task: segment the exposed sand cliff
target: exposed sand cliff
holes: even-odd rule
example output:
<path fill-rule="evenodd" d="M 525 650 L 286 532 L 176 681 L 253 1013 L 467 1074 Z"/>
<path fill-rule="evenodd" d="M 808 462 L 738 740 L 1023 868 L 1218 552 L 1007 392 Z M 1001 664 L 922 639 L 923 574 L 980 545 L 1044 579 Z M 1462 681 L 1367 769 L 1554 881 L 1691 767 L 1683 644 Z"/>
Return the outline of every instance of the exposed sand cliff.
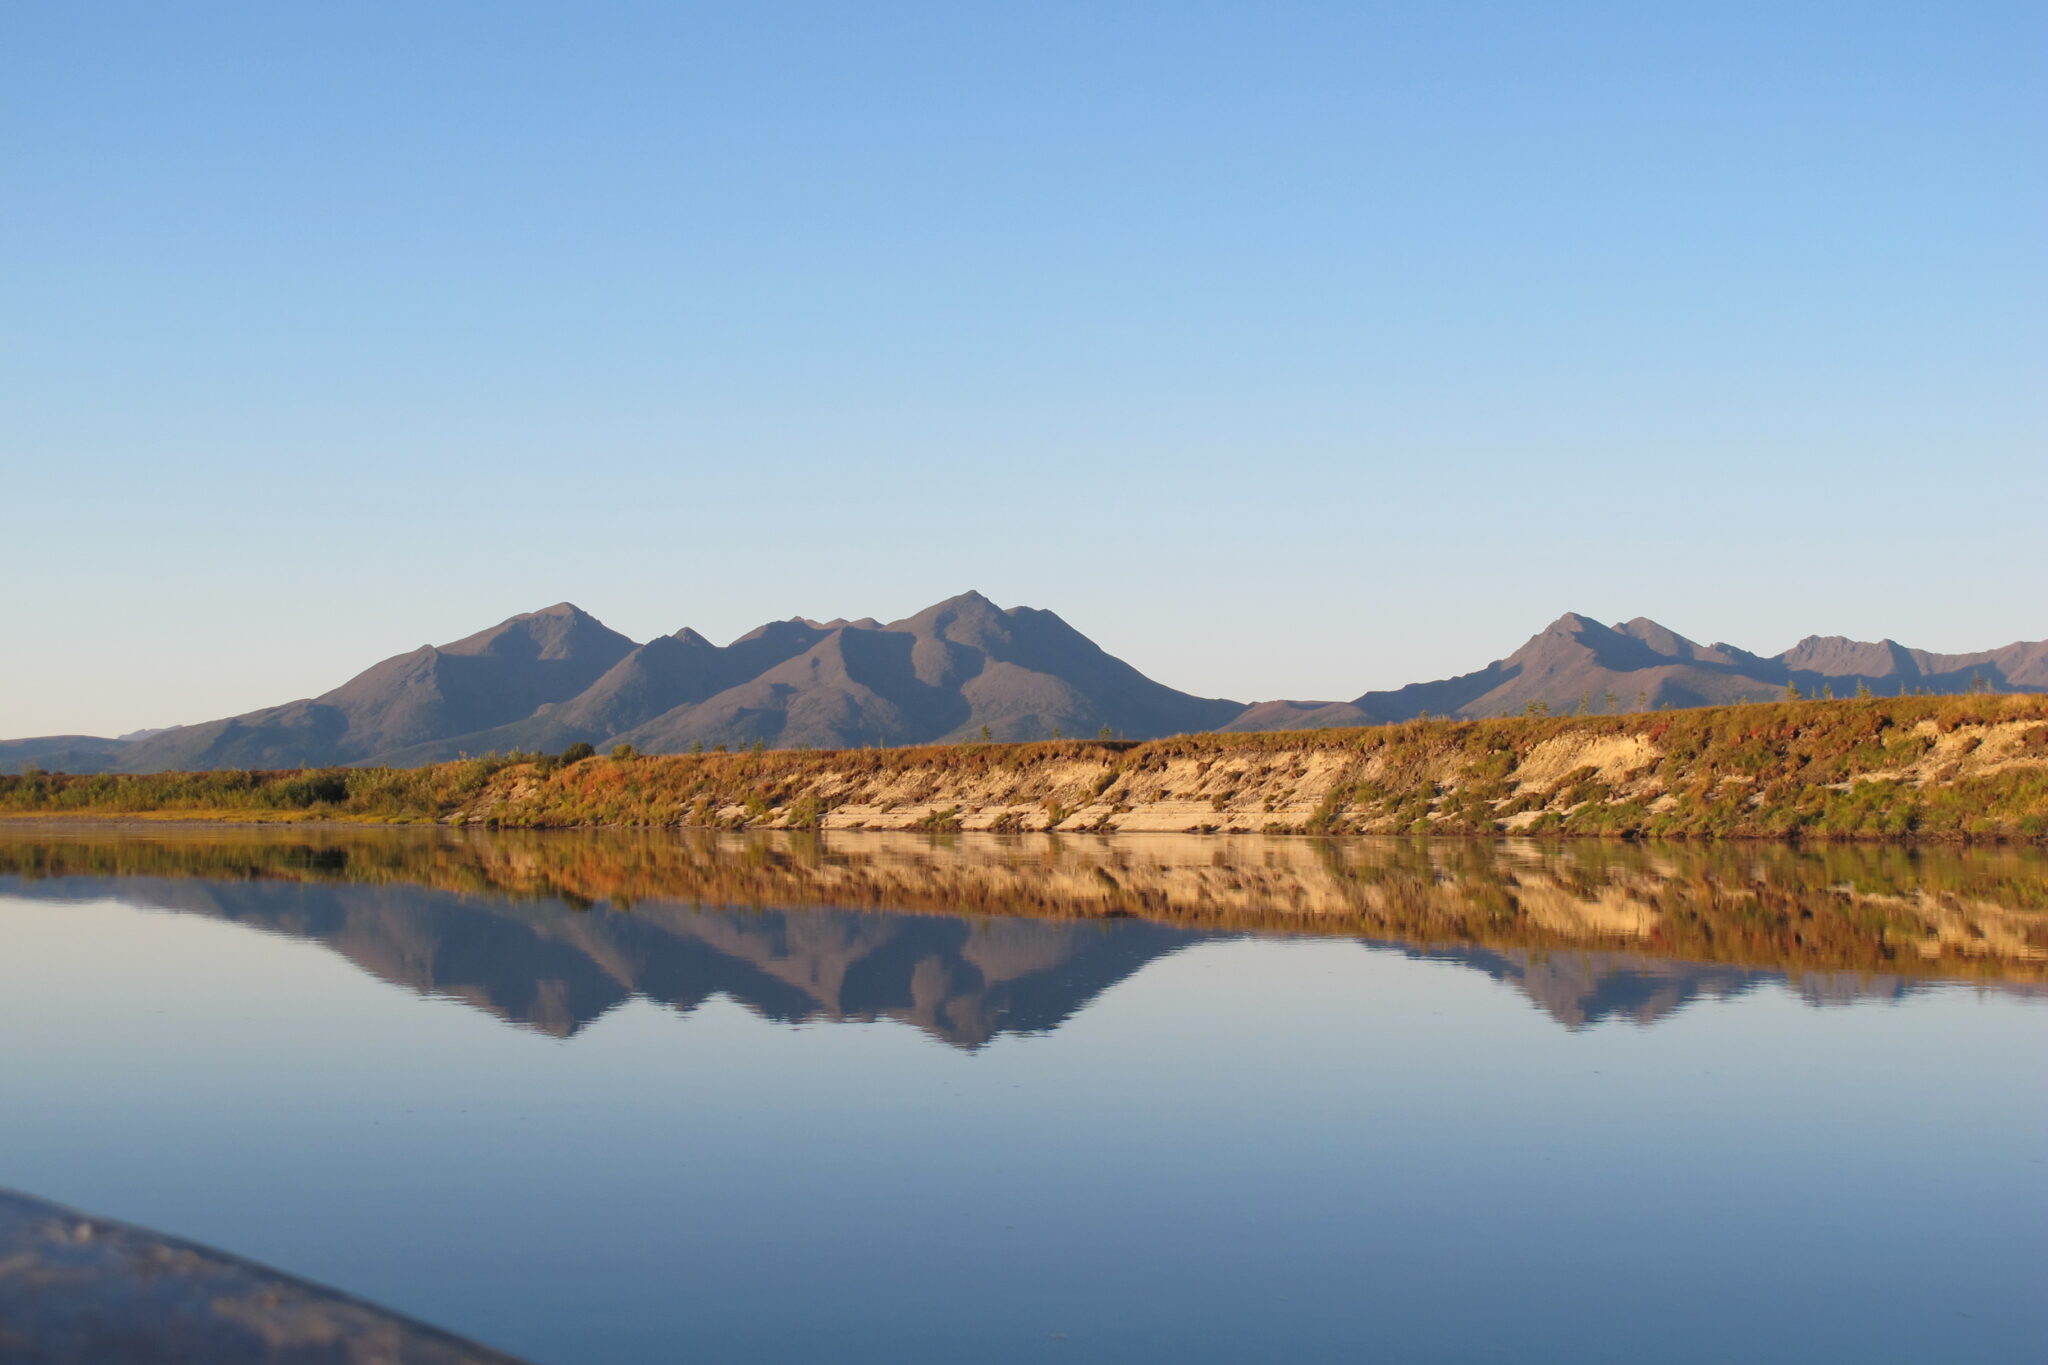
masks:
<path fill-rule="evenodd" d="M 1929 830 L 1929 817 L 1949 808 L 1954 833 L 2037 838 L 2048 826 L 2048 702 L 1993 698 L 1963 712 L 1917 715 L 1903 702 L 1762 705 L 1659 716 L 1430 724 L 1265 736 L 1194 736 L 1135 745 L 1086 743 L 670 758 L 552 770 L 539 766 L 504 770 L 449 816 L 456 823 L 654 822 L 739 828 L 1187 833 L 1520 832 L 1798 834 L 1896 837 Z M 665 786 L 673 803 L 650 810 Z"/>
<path fill-rule="evenodd" d="M 2048 839 L 2048 696 L 1981 696 L 1764 703 L 1645 714 L 1440 721 L 1289 733 L 1193 734 L 1151 741 L 1075 740 L 891 748 L 598 756 L 490 755 L 417 769 L 375 768 L 108 775 L 0 775 L 0 815 L 387 821 L 541 827 L 630 825 L 774 829 L 1280 834 L 1411 833 L 1452 834 L 1547 833 L 1655 838 Z"/>

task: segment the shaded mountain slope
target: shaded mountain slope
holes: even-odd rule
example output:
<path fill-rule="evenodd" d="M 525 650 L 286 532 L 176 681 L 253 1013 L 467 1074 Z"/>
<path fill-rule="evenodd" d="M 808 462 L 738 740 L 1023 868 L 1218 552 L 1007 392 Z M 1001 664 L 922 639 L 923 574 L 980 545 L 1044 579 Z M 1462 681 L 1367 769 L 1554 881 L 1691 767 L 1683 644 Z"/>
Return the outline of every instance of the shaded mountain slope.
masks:
<path fill-rule="evenodd" d="M 1871 645 L 1837 636 L 1810 636 L 1778 657 L 1792 677 L 1831 678 L 1852 677 L 1869 682 L 1876 691 L 1879 684 L 1910 683 L 1938 692 L 1961 691 L 1978 680 L 1994 691 L 2048 691 L 2048 641 L 2017 642 L 1998 649 L 1950 656 L 1904 647 L 1889 639 Z"/>
<path fill-rule="evenodd" d="M 131 745 L 129 741 L 82 735 L 58 735 L 0 741 L 0 773 L 19 773 L 32 768 L 58 772 L 95 773 L 113 770 Z"/>
<path fill-rule="evenodd" d="M 427 646 L 385 660 L 321 696 L 200 725 L 172 728 L 130 745 L 118 756 L 121 770 L 276 768 L 359 761 L 426 741 L 499 726 L 533 713 L 540 705 L 568 700 L 586 689 L 635 647 L 632 642 L 572 605 L 566 603 L 514 617 L 490 629 L 443 646 Z"/>
<path fill-rule="evenodd" d="M 602 745 L 667 712 L 711 697 L 811 646 L 825 631 L 823 627 L 797 620 L 767 624 L 725 648 L 714 645 L 689 627 L 634 648 L 581 693 L 566 702 L 543 704 L 531 715 L 497 728 L 446 736 L 379 755 L 379 761 L 398 767 L 449 760 L 465 753 L 531 751 L 555 752 L 578 741 Z"/>
<path fill-rule="evenodd" d="M 890 624 L 832 623 L 802 651 L 734 687 L 700 701 L 688 702 L 620 736 L 645 752 L 676 752 L 694 745 L 765 743 L 778 747 L 848 747 L 935 742 L 977 735 L 985 725 L 993 739 L 1013 740 L 1095 732 L 1104 726 L 1124 736 L 1148 737 L 1215 728 L 1243 711 L 1242 703 L 1192 697 L 1155 682 L 1109 654 L 1049 611 L 1000 607 L 972 591 Z"/>
<path fill-rule="evenodd" d="M 1726 703 L 1748 697 L 1759 700 L 1782 693 L 1785 682 L 1772 679 L 1773 663 L 1723 646 L 1702 647 L 1643 617 L 1611 628 L 1577 613 L 1566 613 L 1506 658 L 1468 675 L 1360 696 L 1353 704 L 1377 721 L 1406 720 L 1422 714 L 1476 717 L 1512 714 L 1535 702 L 1554 710 L 1583 705 L 1598 711 L 1659 709 Z"/>
<path fill-rule="evenodd" d="M 971 591 L 886 626 L 871 618 L 774 621 L 719 647 L 689 628 L 639 645 L 569 603 L 519 615 L 473 636 L 391 657 L 318 697 L 123 741 L 71 736 L 14 741 L 0 748 L 0 772 L 39 767 L 68 771 L 271 770 L 354 764 L 409 767 L 491 752 L 557 751 L 577 741 L 605 747 L 624 742 L 655 754 L 703 746 L 851 747 L 929 742 L 978 735 L 1020 740 L 1111 731 L 1140 738 L 1215 728 L 1243 711 L 1242 703 L 1193 697 L 1155 682 L 1104 651 L 1048 610 L 1000 607 Z"/>
<path fill-rule="evenodd" d="M 1578 613 L 1567 613 L 1505 658 L 1472 673 L 1388 691 L 1369 692 L 1348 703 L 1289 702 L 1283 713 L 1256 707 L 1228 728 L 1248 730 L 1404 721 L 1424 715 L 1481 718 L 1520 713 L 1533 705 L 1552 711 L 1628 712 L 1779 699 L 1794 685 L 1807 696 L 1849 696 L 1864 688 L 1875 694 L 2048 691 L 2048 642 L 2020 643 L 1974 654 L 1944 655 L 1909 649 L 1890 640 L 1868 643 L 1837 637 L 1810 637 L 1777 656 L 1761 656 L 1722 642 L 1704 646 L 1642 616 L 1610 627 Z M 1364 721 L 1344 720 L 1346 706 Z"/>
<path fill-rule="evenodd" d="M 1212 730 L 1243 732 L 1354 727 L 1434 717 L 1486 718 L 1535 711 L 1635 712 L 1783 698 L 1792 686 L 1807 695 L 2048 691 L 2048 640 L 1951 655 L 1835 636 L 1811 636 L 1778 655 L 1764 656 L 1724 643 L 1701 645 L 1646 617 L 1611 625 L 1568 612 L 1506 657 L 1470 673 L 1338 701 L 1278 700 L 1249 704 L 1192 696 L 1151 680 L 1046 610 L 1002 607 L 971 591 L 897 621 L 792 618 L 764 625 L 721 647 L 688 628 L 639 645 L 568 603 L 517 616 L 462 640 L 390 657 L 326 694 L 223 719 L 115 740 L 80 735 L 0 741 L 0 774 L 37 768 L 75 773 L 283 769 L 343 765 L 411 767 L 488 753 L 555 752 L 580 741 L 602 749 L 624 742 L 652 755 L 718 747 L 851 748 L 992 739 L 1009 742 L 1100 733 L 1136 740 Z"/>

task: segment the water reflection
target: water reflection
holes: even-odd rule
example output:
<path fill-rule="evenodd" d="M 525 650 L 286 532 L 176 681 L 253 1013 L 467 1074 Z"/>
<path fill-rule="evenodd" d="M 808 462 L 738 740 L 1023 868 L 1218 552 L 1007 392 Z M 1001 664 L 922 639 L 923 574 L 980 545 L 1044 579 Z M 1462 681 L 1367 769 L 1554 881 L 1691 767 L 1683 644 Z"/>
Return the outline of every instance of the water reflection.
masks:
<path fill-rule="evenodd" d="M 1901 996 L 1947 978 L 2030 995 L 2048 990 L 2048 880 L 2036 849 L 1941 850 L 1269 839 L 722 835 L 706 832 L 491 834 L 472 830 L 12 831 L 0 836 L 0 894 L 47 899 L 117 899 L 321 942 L 372 975 L 417 991 L 458 998 L 518 1026 L 568 1037 L 631 997 L 687 1011 L 723 995 L 774 1021 L 899 1019 L 959 1047 L 977 1048 L 1002 1033 L 1050 1030 L 1145 964 L 1196 942 L 1254 932 L 1331 935 L 1477 970 L 1513 987 L 1569 1028 L 1617 1017 L 1648 1025 L 1689 1004 L 1789 981 L 1811 1005 Z"/>
<path fill-rule="evenodd" d="M 2043 1110 L 2038 1067 L 2044 962 L 2039 853 L 1197 839 L 806 838 L 149 828 L 0 834 L 0 1184 L 236 1253 L 537 1361 L 605 1365 L 662 1361 L 1492 1361 L 2008 1361 L 2039 1341 Z M 769 1027 L 759 1020 L 889 1020 L 911 1027 Z M 1908 995 L 1903 1008 L 1812 1009 Z"/>

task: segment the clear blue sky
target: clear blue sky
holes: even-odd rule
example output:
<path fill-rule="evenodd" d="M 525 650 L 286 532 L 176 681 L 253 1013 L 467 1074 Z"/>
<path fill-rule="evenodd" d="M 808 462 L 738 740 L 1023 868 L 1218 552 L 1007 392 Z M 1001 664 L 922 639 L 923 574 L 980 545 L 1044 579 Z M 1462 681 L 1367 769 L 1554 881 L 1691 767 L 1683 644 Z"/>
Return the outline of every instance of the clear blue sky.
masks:
<path fill-rule="evenodd" d="M 5 513 L 0 735 L 119 730 L 206 718 L 321 691 L 377 658 L 566 597 L 639 639 L 689 624 L 720 640 L 781 615 L 897 617 L 971 585 L 1004 603 L 1048 606 L 1164 682 L 1213 695 L 1336 697 L 1484 665 L 1567 608 L 1775 651 L 1814 631 L 1958 650 L 2048 635 L 2048 108 L 2048 9 L 2033 3 L 1104 4 L 121 4 L 12 5 L 0 31 L 0 497 Z"/>

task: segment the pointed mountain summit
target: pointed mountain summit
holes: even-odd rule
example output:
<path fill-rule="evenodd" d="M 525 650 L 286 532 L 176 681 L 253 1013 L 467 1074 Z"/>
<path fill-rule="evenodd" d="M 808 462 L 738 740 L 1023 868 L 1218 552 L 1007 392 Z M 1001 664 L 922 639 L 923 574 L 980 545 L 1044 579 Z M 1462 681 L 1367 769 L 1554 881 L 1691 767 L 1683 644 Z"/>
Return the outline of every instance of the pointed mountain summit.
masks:
<path fill-rule="evenodd" d="M 1697 648 L 1690 640 L 1646 617 L 1639 616 L 1627 622 L 1617 624 L 1613 629 L 1643 643 L 1655 653 L 1670 657 L 1692 657 Z"/>
<path fill-rule="evenodd" d="M 1703 646 L 1644 616 L 1609 627 L 1581 613 L 1565 613 L 1508 656 L 1470 674 L 1363 695 L 1349 703 L 1297 702 L 1257 704 L 1224 728 L 1234 730 L 1297 728 L 1400 721 L 1428 715 L 1474 718 L 1519 714 L 1533 708 L 1553 713 L 1631 711 L 1778 699 L 1793 685 L 1806 695 L 1898 694 L 1910 690 L 1957 694 L 1978 687 L 1996 691 L 2048 691 L 2048 642 L 2024 643 L 1975 655 L 1938 655 L 1906 648 L 1891 640 L 1868 644 L 1840 637 L 1809 637 L 1778 656 L 1761 656 L 1722 642 Z"/>
<path fill-rule="evenodd" d="M 564 661 L 630 649 L 634 643 L 573 604 L 564 601 L 540 610 L 516 615 L 495 626 L 438 648 L 441 654 Z"/>
<path fill-rule="evenodd" d="M 532 713 L 506 725 L 445 736 L 380 755 L 378 761 L 403 766 L 445 761 L 465 753 L 512 752 L 556 752 L 578 741 L 608 747 L 625 737 L 648 752 L 664 752 L 660 739 L 637 735 L 637 729 L 672 711 L 700 703 L 805 650 L 825 633 L 821 628 L 794 620 L 770 623 L 721 648 L 689 627 L 634 648 L 586 689 L 562 704 L 543 704 Z"/>
<path fill-rule="evenodd" d="M 1474 718 L 1515 714 L 1529 710 L 1606 712 L 1705 705 L 1776 696 L 1786 686 L 1782 668 L 1721 645 L 1704 647 L 1644 616 L 1610 627 L 1580 613 L 1566 613 L 1507 656 L 1471 674 L 1362 696 L 1352 704 L 1380 723 L 1411 719 L 1423 713 Z"/>
<path fill-rule="evenodd" d="M 365 761 L 385 753 L 509 723 L 582 692 L 635 647 L 633 642 L 569 603 L 509 618 L 496 626 L 442 646 L 428 646 L 384 660 L 322 696 L 199 725 L 172 728 L 137 743 L 122 753 L 123 770 L 293 767 Z"/>

